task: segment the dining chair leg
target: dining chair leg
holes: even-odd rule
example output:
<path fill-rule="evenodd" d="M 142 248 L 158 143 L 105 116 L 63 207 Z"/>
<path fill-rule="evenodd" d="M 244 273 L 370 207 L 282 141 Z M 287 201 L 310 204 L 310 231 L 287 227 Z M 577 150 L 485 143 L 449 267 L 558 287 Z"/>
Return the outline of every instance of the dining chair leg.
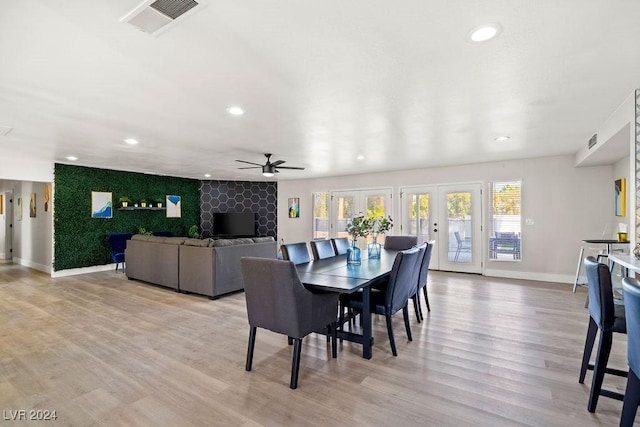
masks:
<path fill-rule="evenodd" d="M 639 403 L 640 405 L 640 380 L 636 374 L 630 369 L 628 373 L 628 379 L 626 389 L 624 396 L 620 427 L 629 427 L 633 426 Z"/>
<path fill-rule="evenodd" d="M 592 413 L 595 412 L 603 381 L 612 344 L 612 338 L 613 332 L 609 331 L 602 331 L 601 333 L 598 350 L 594 367 L 594 370 L 588 406 L 588 411 Z"/>
<path fill-rule="evenodd" d="M 404 321 L 408 339 L 410 341 L 412 341 L 412 337 L 409 320 L 408 309 L 408 301 L 407 303 L 403 309 L 403 313 Z"/>
<path fill-rule="evenodd" d="M 421 321 L 425 319 L 424 318 L 422 308 L 420 295 L 420 291 L 418 290 L 417 294 L 416 294 L 418 306 L 419 316 Z"/>
<path fill-rule="evenodd" d="M 392 326 L 391 314 L 389 313 L 385 313 L 385 316 L 388 333 L 390 344 L 392 351 L 393 356 L 397 356 L 397 354 Z"/>
<path fill-rule="evenodd" d="M 300 362 L 302 342 L 302 338 L 294 338 L 294 347 L 293 356 L 291 377 L 290 386 L 291 389 L 296 389 L 297 387 Z"/>
<path fill-rule="evenodd" d="M 418 323 L 421 323 L 421 320 L 419 308 L 419 293 L 416 293 L 415 295 L 411 297 L 413 304 L 416 317 Z"/>
<path fill-rule="evenodd" d="M 430 308 L 429 300 L 427 290 L 427 286 L 424 286 L 423 289 L 424 296 L 425 300 L 426 306 L 429 312 L 431 311 Z"/>
<path fill-rule="evenodd" d="M 331 334 L 331 342 L 332 354 L 332 358 L 337 358 L 337 323 L 335 322 L 330 326 Z"/>
<path fill-rule="evenodd" d="M 254 350 L 256 334 L 257 327 L 251 327 L 250 330 L 248 345 L 246 360 L 246 371 L 251 371 L 252 367 L 252 362 Z"/>
<path fill-rule="evenodd" d="M 594 320 L 590 316 L 589 322 L 583 355 L 582 363 L 579 378 L 579 383 L 583 384 L 588 368 L 591 355 L 598 329 L 597 325 Z"/>
<path fill-rule="evenodd" d="M 288 345 L 293 345 L 294 343 L 294 339 L 292 337 L 288 337 Z"/>

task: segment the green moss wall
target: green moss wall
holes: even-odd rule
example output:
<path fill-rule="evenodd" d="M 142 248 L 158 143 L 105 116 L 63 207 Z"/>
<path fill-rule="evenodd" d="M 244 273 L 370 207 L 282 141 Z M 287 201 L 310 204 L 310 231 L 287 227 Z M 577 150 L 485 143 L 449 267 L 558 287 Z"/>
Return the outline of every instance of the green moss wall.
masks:
<path fill-rule="evenodd" d="M 54 171 L 54 255 L 53 270 L 57 271 L 66 269 L 108 264 L 112 262 L 107 237 L 110 232 L 136 232 L 140 226 L 152 231 L 170 231 L 179 236 L 186 236 L 189 226 L 200 224 L 199 180 L 197 180 L 67 165 L 56 164 Z M 167 195 L 181 195 L 182 218 L 166 218 L 166 210 L 150 211 L 144 210 L 122 211 L 117 210 L 119 197 L 125 196 L 136 202 L 145 197 L 149 202 Z M 111 192 L 114 206 L 112 219 L 91 218 L 91 191 Z"/>

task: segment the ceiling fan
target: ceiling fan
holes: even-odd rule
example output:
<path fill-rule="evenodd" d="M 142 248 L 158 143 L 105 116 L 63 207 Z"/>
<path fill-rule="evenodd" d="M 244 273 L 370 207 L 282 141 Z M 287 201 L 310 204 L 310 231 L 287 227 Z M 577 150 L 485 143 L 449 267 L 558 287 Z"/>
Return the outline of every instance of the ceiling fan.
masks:
<path fill-rule="evenodd" d="M 279 169 L 285 169 L 304 170 L 304 167 L 297 167 L 279 166 L 286 162 L 283 160 L 278 160 L 273 162 L 269 161 L 272 154 L 268 153 L 264 154 L 267 159 L 266 163 L 263 165 L 260 164 L 242 160 L 235 160 L 238 162 L 254 165 L 249 167 L 241 167 L 237 169 L 244 169 L 261 168 L 263 176 L 268 177 L 272 177 L 275 173 L 279 173 Z"/>

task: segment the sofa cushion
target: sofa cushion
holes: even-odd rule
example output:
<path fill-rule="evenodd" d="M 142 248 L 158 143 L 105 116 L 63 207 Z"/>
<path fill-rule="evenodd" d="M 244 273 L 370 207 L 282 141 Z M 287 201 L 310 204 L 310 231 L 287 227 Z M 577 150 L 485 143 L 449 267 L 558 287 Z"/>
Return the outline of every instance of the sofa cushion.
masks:
<path fill-rule="evenodd" d="M 147 236 L 147 241 L 155 243 L 162 243 L 165 241 L 166 237 L 161 236 L 157 236 L 149 235 L 151 236 Z"/>
<path fill-rule="evenodd" d="M 132 240 L 147 241 L 149 236 L 148 235 L 136 234 L 132 236 Z"/>
<path fill-rule="evenodd" d="M 168 244 L 178 245 L 182 245 L 186 239 L 185 237 L 163 237 L 163 243 Z"/>
<path fill-rule="evenodd" d="M 267 242 L 271 242 L 275 241 L 273 236 L 267 236 L 265 237 L 256 237 L 252 238 L 253 242 L 258 243 Z"/>
<path fill-rule="evenodd" d="M 235 246 L 238 245 L 246 244 L 245 239 L 219 239 L 215 240 L 212 246 L 215 247 Z M 249 241 L 250 239 L 252 244 L 253 242 L 250 238 Z"/>
<path fill-rule="evenodd" d="M 254 242 L 252 238 L 238 238 L 233 240 L 237 241 L 236 242 L 236 244 L 253 244 Z"/>
<path fill-rule="evenodd" d="M 204 239 L 185 239 L 183 244 L 187 246 L 206 247 L 210 245 L 210 239 L 206 238 Z"/>

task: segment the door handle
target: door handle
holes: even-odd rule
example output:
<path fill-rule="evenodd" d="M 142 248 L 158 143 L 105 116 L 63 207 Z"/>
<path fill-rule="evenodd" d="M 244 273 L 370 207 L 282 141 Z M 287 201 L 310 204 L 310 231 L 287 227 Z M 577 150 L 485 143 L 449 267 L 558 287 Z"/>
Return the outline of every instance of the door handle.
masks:
<path fill-rule="evenodd" d="M 433 231 L 436 232 L 439 230 L 434 228 Z"/>

